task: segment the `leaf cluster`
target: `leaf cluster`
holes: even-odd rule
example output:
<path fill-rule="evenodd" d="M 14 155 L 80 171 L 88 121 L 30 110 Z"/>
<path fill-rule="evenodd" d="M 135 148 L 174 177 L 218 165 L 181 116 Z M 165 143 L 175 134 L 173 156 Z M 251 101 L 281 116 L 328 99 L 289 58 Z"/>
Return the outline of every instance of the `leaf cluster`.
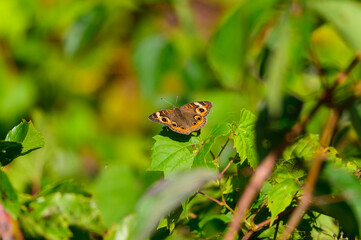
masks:
<path fill-rule="evenodd" d="M 0 236 L 4 239 L 68 239 L 72 237 L 79 238 L 84 237 L 89 238 L 90 234 L 101 236 L 105 229 L 101 220 L 101 215 L 90 194 L 86 192 L 74 182 L 69 180 L 62 182 L 50 184 L 46 186 L 39 192 L 30 195 L 18 192 L 13 187 L 5 171 L 0 167 Z M 0 152 L 0 162 L 2 166 L 8 165 L 16 158 L 29 153 L 44 146 L 44 140 L 42 135 L 34 127 L 31 121 L 23 121 L 15 127 L 7 134 L 6 139 L 1 141 Z"/>

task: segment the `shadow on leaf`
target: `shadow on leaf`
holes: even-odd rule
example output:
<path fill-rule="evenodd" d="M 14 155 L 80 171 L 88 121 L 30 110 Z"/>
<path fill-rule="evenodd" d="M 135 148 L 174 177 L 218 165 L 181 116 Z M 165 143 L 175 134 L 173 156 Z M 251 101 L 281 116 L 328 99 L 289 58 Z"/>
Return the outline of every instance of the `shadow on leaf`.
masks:
<path fill-rule="evenodd" d="M 202 130 L 197 131 L 196 134 L 194 134 L 186 135 L 175 132 L 169 129 L 168 127 L 164 126 L 159 134 L 159 135 L 163 136 L 168 137 L 173 140 L 175 141 L 182 142 L 188 142 L 192 136 L 198 137 L 200 135 L 200 131 Z"/>

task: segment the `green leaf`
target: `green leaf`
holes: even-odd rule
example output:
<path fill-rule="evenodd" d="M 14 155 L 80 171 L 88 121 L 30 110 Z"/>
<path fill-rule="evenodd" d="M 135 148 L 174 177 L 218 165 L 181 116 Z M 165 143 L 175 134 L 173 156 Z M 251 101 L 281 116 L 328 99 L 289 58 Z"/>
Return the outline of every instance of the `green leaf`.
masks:
<path fill-rule="evenodd" d="M 98 5 L 91 9 L 83 15 L 70 26 L 66 33 L 64 40 L 64 51 L 68 56 L 72 56 L 81 51 L 87 49 L 85 48 L 90 47 L 90 43 L 94 42 L 95 38 L 100 31 L 106 17 L 106 13 L 105 9 L 102 5 Z"/>
<path fill-rule="evenodd" d="M 203 186 L 207 182 L 216 177 L 215 172 L 207 169 L 195 169 L 190 171 L 189 171 L 172 176 L 168 179 L 160 182 L 148 191 L 140 200 L 137 205 L 136 210 L 135 224 L 132 233 L 128 239 L 137 240 L 146 239 L 156 228 L 160 220 L 168 214 L 172 210 L 179 206 L 181 202 Z"/>
<path fill-rule="evenodd" d="M 318 136 L 317 136 L 313 134 L 309 134 L 299 139 L 285 150 L 283 153 L 283 157 L 287 162 L 291 159 L 297 158 L 302 159 L 309 161 L 313 159 L 315 152 L 319 149 L 320 145 Z"/>
<path fill-rule="evenodd" d="M 193 165 L 194 167 L 200 166 L 207 167 L 205 166 L 211 167 L 215 167 L 215 165 L 210 162 L 206 160 L 206 155 L 210 152 L 211 148 L 215 141 L 217 137 L 222 136 L 228 135 L 230 133 L 231 129 L 227 123 L 219 123 L 211 130 L 203 142 L 196 155 Z"/>
<path fill-rule="evenodd" d="M 17 218 L 19 214 L 20 210 L 20 205 L 18 200 L 18 196 L 17 194 L 13 188 L 5 172 L 3 172 L 0 167 L 0 202 L 3 206 L 6 211 L 11 214 L 13 218 Z"/>
<path fill-rule="evenodd" d="M 348 161 L 342 158 L 336 149 L 332 147 L 328 147 L 327 150 L 327 160 L 331 162 L 332 163 L 334 167 L 336 167 L 340 169 L 343 169 L 350 173 L 355 174 L 359 173 L 360 171 L 360 167 L 356 164 L 354 162 Z"/>
<path fill-rule="evenodd" d="M 252 37 L 258 35 L 254 33 L 259 31 L 262 26 L 268 19 L 272 17 L 272 7 L 278 0 L 271 0 L 269 1 L 247 1 L 243 2 L 229 12 L 226 16 L 214 35 L 207 53 L 208 59 L 212 67 L 219 76 L 223 85 L 227 87 L 235 87 L 240 81 L 246 61 L 247 52 L 249 49 L 253 39 Z"/>
<path fill-rule="evenodd" d="M 102 218 L 106 226 L 108 226 L 119 221 L 134 211 L 134 207 L 143 190 L 142 183 L 146 180 L 140 181 L 139 176 L 135 171 L 127 165 L 123 164 L 116 165 L 110 164 L 108 167 L 103 169 L 93 187 L 92 192 L 98 207 L 102 213 Z M 121 180 L 118 179 L 121 175 Z M 127 193 L 125 198 L 124 193 Z M 115 184 L 108 184 L 110 183 L 117 183 Z"/>
<path fill-rule="evenodd" d="M 20 220 L 27 235 L 37 238 L 42 237 L 48 239 L 60 239 L 69 238 L 73 235 L 69 226 L 75 226 L 83 230 L 98 234 L 102 234 L 104 230 L 100 217 L 100 213 L 95 204 L 90 198 L 71 193 L 60 194 L 60 192 L 40 197 L 35 199 L 28 204 L 29 211 L 21 213 Z"/>
<path fill-rule="evenodd" d="M 73 193 L 77 194 L 82 195 L 85 197 L 91 197 L 92 195 L 85 191 L 84 190 L 81 186 L 77 185 L 79 184 L 73 180 L 66 180 L 64 181 L 59 182 L 51 184 L 50 184 L 44 187 L 41 191 L 37 196 L 37 197 L 44 196 L 59 192 L 60 193 Z"/>
<path fill-rule="evenodd" d="M 323 173 L 325 174 L 326 178 L 331 184 L 335 188 L 338 190 L 345 200 L 350 206 L 357 221 L 359 234 L 360 234 L 361 224 L 361 188 L 360 181 L 352 174 L 348 172 L 343 169 L 336 168 L 330 164 L 327 164 L 325 168 Z"/>
<path fill-rule="evenodd" d="M 10 163 L 16 158 L 21 155 L 22 150 L 23 148 L 21 144 L 16 142 L 4 141 L 0 141 L 0 166 L 5 166 Z"/>
<path fill-rule="evenodd" d="M 352 209 L 341 194 L 338 194 L 344 189 L 339 189 L 335 187 L 330 183 L 329 178 L 323 170 L 319 177 L 314 190 L 314 201 L 315 205 L 311 207 L 311 210 L 320 213 L 330 216 L 336 219 L 340 229 L 345 232 L 346 232 L 348 237 L 353 237 L 350 239 L 354 239 L 359 232 L 358 227 L 357 219 L 354 214 Z M 333 165 L 326 161 L 324 170 L 327 165 Z M 320 196 L 322 200 L 317 201 L 318 196 Z M 338 199 L 338 201 L 334 201 L 335 195 Z M 354 235 L 354 237 L 351 236 Z"/>
<path fill-rule="evenodd" d="M 342 1 L 334 0 L 326 1 L 318 0 L 316 1 L 307 1 L 307 6 L 311 9 L 315 11 L 328 21 L 333 24 L 342 37 L 344 38 L 346 42 L 356 50 L 361 50 L 361 41 L 360 43 L 361 35 L 360 27 L 361 17 L 361 7 L 359 3 L 355 1 L 347 1 L 349 0 Z"/>
<path fill-rule="evenodd" d="M 190 218 L 189 217 L 189 210 L 188 212 L 189 208 L 189 204 L 190 198 L 186 198 L 183 202 L 182 200 L 182 206 L 183 212 L 185 216 L 186 219 Z"/>
<path fill-rule="evenodd" d="M 258 196 L 257 200 L 253 202 L 252 207 L 252 209 L 257 209 L 267 200 L 270 190 L 271 192 L 272 186 L 269 182 L 270 181 L 266 181 L 263 185 Z"/>
<path fill-rule="evenodd" d="M 133 226 L 134 219 L 134 215 L 128 215 L 128 216 L 124 218 L 121 222 L 122 223 L 112 225 L 107 231 L 105 235 L 104 236 L 104 240 L 130 240 L 129 238 L 130 232 Z"/>
<path fill-rule="evenodd" d="M 28 121 L 23 120 L 20 124 L 13 128 L 7 135 L 5 139 L 5 141 L 11 141 L 21 143 L 22 147 L 21 155 L 24 155 L 31 152 L 32 151 L 40 148 L 44 146 L 44 139 L 40 132 L 37 131 L 34 127 L 31 121 L 27 122 Z"/>
<path fill-rule="evenodd" d="M 317 218 L 316 220 L 317 228 L 313 228 L 312 231 L 312 239 L 330 239 L 330 236 L 334 236 L 332 235 L 334 234 L 338 235 L 340 228 L 334 218 L 331 217 L 323 214 L 320 214 Z"/>
<path fill-rule="evenodd" d="M 302 101 L 297 98 L 293 96 L 289 95 L 284 98 L 283 101 L 282 115 L 276 117 L 270 115 L 267 107 L 264 103 L 257 119 L 256 128 L 256 140 L 257 152 L 260 160 L 263 160 L 271 150 L 276 148 L 283 140 L 286 134 L 292 127 L 297 121 L 303 105 Z"/>
<path fill-rule="evenodd" d="M 278 183 L 285 181 L 285 180 L 294 179 L 294 177 L 290 172 L 288 169 L 281 165 L 282 166 L 277 166 L 277 167 L 272 174 L 272 180 L 273 180 Z"/>
<path fill-rule="evenodd" d="M 267 62 L 267 68 L 266 72 L 267 82 L 266 80 L 267 88 L 267 100 L 268 108 L 270 116 L 276 117 L 282 115 L 282 101 L 284 96 L 285 78 L 285 74 L 288 68 L 290 57 L 290 39 L 291 35 L 290 32 L 291 28 L 290 19 L 286 16 L 282 16 L 277 26 L 273 31 L 271 37 L 274 40 L 272 45 L 270 45 L 271 55 Z"/>
<path fill-rule="evenodd" d="M 234 130 L 234 134 L 231 136 L 234 140 L 234 145 L 239 155 L 240 159 L 240 165 L 247 159 L 251 167 L 256 167 L 258 160 L 257 151 L 256 153 L 255 132 L 256 118 L 254 114 L 249 111 L 245 109 L 241 110 L 240 122 L 238 126 Z"/>
<path fill-rule="evenodd" d="M 173 47 L 163 36 L 159 35 L 152 35 L 141 40 L 138 44 L 134 52 L 134 66 L 136 70 L 139 77 L 141 90 L 142 94 L 147 97 L 151 96 L 156 90 L 159 85 L 160 85 L 162 78 L 165 74 L 173 65 L 175 61 L 175 51 Z"/>
<path fill-rule="evenodd" d="M 271 213 L 271 221 L 270 226 L 273 222 L 278 214 L 285 210 L 291 203 L 294 195 L 299 189 L 299 185 L 298 185 L 297 181 L 296 181 L 292 179 L 288 179 L 286 180 L 281 182 L 272 187 L 271 191 L 269 192 L 267 205 Z"/>
<path fill-rule="evenodd" d="M 152 161 L 150 168 L 147 170 L 156 171 L 163 171 L 166 178 L 167 178 L 177 171 L 186 169 L 190 169 L 193 163 L 196 153 L 195 151 L 189 150 L 189 148 L 194 148 L 194 144 L 196 146 L 201 144 L 201 140 L 196 137 L 192 137 L 187 141 L 183 142 L 175 141 L 170 138 L 165 136 L 158 135 L 154 137 L 156 141 L 152 149 L 152 153 L 151 157 Z"/>
<path fill-rule="evenodd" d="M 208 53 L 208 58 L 214 70 L 218 73 L 223 84 L 228 87 L 232 87 L 240 80 L 241 66 L 242 68 L 244 63 L 245 47 L 245 32 L 244 28 L 240 27 L 243 19 L 243 12 L 241 7 L 229 14 L 223 23 L 214 36 L 211 43 Z"/>
<path fill-rule="evenodd" d="M 208 215 L 203 218 L 202 219 L 199 223 L 199 227 L 202 229 L 205 225 L 211 221 L 215 220 L 219 220 L 222 221 L 222 222 L 227 224 L 227 223 L 231 222 L 232 218 L 231 216 L 227 215 Z"/>

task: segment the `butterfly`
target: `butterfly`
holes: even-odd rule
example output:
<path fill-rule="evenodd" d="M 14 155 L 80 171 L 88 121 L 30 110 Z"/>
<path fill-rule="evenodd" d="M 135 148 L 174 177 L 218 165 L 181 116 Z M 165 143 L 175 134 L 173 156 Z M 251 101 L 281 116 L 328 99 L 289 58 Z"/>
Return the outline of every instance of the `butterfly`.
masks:
<path fill-rule="evenodd" d="M 174 105 L 173 110 L 164 110 L 158 111 L 152 114 L 147 118 L 150 120 L 156 122 L 169 127 L 171 130 L 181 134 L 189 135 L 191 133 L 197 131 L 202 128 L 206 124 L 207 120 L 206 116 L 208 115 L 212 107 L 212 103 L 208 101 L 197 101 L 199 102 L 194 102 L 184 105 L 179 108 Z"/>

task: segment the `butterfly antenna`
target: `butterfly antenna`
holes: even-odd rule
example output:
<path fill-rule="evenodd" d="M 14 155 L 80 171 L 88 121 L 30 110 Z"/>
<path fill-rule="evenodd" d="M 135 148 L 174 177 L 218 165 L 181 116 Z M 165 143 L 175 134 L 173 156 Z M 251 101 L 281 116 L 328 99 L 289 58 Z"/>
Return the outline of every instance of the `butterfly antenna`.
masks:
<path fill-rule="evenodd" d="M 162 100 L 172 105 L 172 106 L 176 106 L 175 105 L 166 100 L 166 99 L 162 97 L 161 100 Z"/>
<path fill-rule="evenodd" d="M 178 96 L 177 94 L 176 101 L 176 106 L 178 101 Z"/>

